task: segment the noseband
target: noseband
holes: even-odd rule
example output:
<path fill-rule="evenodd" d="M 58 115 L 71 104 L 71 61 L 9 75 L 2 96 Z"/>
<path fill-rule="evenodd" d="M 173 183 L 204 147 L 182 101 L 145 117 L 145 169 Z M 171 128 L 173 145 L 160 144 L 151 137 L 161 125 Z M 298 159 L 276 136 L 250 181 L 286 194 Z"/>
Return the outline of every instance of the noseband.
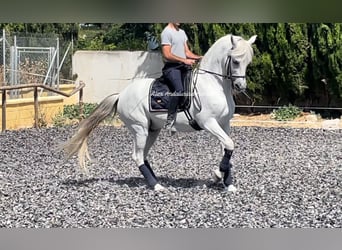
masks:
<path fill-rule="evenodd" d="M 227 73 L 225 77 L 225 78 L 233 80 L 234 79 L 240 78 L 244 79 L 246 78 L 245 74 L 244 76 L 234 75 L 232 74 L 231 65 L 231 56 L 228 56 L 225 64 L 227 69 Z"/>
<path fill-rule="evenodd" d="M 207 70 L 199 68 L 199 70 L 200 70 L 207 73 L 216 75 L 222 77 L 226 79 L 231 79 L 242 78 L 246 78 L 246 76 L 234 75 L 232 74 L 231 65 L 231 56 L 228 56 L 226 60 L 226 61 L 225 65 L 227 69 L 227 73 L 226 74 L 222 74 Z"/>

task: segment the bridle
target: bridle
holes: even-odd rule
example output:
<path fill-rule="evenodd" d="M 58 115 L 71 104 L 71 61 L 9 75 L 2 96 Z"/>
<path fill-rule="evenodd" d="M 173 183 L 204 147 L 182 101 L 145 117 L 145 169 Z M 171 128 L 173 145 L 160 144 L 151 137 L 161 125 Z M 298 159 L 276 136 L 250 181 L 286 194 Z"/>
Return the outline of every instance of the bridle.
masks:
<path fill-rule="evenodd" d="M 225 68 L 227 69 L 227 73 L 226 74 L 222 74 L 207 70 L 206 69 L 198 68 L 198 70 L 203 71 L 203 72 L 219 76 L 225 79 L 228 79 L 233 80 L 239 78 L 245 79 L 246 77 L 245 75 L 241 76 L 242 75 L 234 75 L 233 76 L 231 67 L 232 68 L 231 64 L 232 58 L 230 55 L 228 55 L 225 64 Z"/>
<path fill-rule="evenodd" d="M 232 60 L 232 56 L 230 55 L 228 55 L 225 64 L 225 68 L 227 69 L 227 73 L 226 74 L 222 74 L 211 71 L 198 67 L 198 71 L 203 71 L 203 72 L 219 76 L 225 79 L 227 79 L 231 80 L 232 88 L 236 90 L 235 85 L 233 82 L 234 80 L 239 78 L 246 79 L 246 75 L 240 76 L 242 75 L 234 75 L 233 76 L 231 67 Z M 242 91 L 239 88 L 238 92 L 242 92 L 248 99 L 252 100 L 252 99 L 246 92 L 246 90 Z M 233 50 L 233 49 L 234 48 L 230 49 Z"/>
<path fill-rule="evenodd" d="M 199 72 L 200 71 L 222 77 L 222 78 L 231 80 L 232 88 L 235 89 L 235 86 L 233 82 L 235 78 L 236 79 L 240 78 L 245 79 L 246 77 L 246 75 L 242 76 L 238 75 L 233 75 L 231 70 L 232 56 L 230 55 L 228 55 L 225 64 L 225 68 L 227 69 L 227 73 L 226 74 L 222 74 L 208 70 L 204 69 L 200 67 L 200 61 L 197 65 L 194 70 L 197 71 L 194 77 L 193 84 L 194 82 L 194 93 L 197 93 L 198 96 L 197 84 L 197 79 Z M 184 110 L 185 114 L 189 120 L 189 121 L 192 120 L 192 117 L 188 110 Z M 244 91 L 239 90 L 239 92 L 243 92 L 249 99 L 251 99 L 244 89 Z M 198 95 L 199 105 L 199 110 L 201 110 L 201 104 L 199 96 Z"/>

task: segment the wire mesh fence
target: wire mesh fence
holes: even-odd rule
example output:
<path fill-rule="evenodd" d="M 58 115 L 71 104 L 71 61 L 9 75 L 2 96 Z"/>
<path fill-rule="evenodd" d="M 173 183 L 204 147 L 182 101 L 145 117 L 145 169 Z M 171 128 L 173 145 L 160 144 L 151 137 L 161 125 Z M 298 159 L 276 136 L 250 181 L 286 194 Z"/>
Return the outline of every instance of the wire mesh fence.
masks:
<path fill-rule="evenodd" d="M 3 30 L 0 39 L 0 86 L 9 85 L 32 84 L 43 84 L 58 89 L 61 79 L 71 79 L 71 63 L 72 51 L 70 50 L 71 46 L 71 42 L 65 41 L 55 34 L 28 34 L 19 33 L 11 34 Z M 15 98 L 20 97 L 18 90 L 10 91 L 10 97 Z"/>

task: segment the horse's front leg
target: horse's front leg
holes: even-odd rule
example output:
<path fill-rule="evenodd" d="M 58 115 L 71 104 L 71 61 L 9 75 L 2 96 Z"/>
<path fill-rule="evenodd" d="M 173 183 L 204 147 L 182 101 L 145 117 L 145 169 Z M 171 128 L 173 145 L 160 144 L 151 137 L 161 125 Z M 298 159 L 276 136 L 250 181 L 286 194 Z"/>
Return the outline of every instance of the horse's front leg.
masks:
<path fill-rule="evenodd" d="M 226 190 L 228 191 L 235 192 L 236 190 L 233 184 L 232 170 L 232 165 L 230 161 L 232 154 L 234 150 L 234 143 L 232 139 L 228 136 L 229 130 L 229 123 L 227 128 L 223 129 L 218 123 L 215 119 L 209 119 L 204 125 L 204 129 L 208 131 L 212 134 L 222 143 L 224 150 L 224 154 L 222 159 L 220 163 L 219 169 L 214 172 L 218 180 L 222 179 Z"/>

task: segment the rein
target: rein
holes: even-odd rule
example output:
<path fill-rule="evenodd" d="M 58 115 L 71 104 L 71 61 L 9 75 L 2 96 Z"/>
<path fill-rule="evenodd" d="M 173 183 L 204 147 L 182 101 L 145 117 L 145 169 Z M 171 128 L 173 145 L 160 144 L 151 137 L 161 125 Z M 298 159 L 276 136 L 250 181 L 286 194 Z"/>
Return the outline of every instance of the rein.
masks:
<path fill-rule="evenodd" d="M 240 78 L 246 78 L 246 76 L 233 75 L 231 72 L 231 56 L 228 56 L 226 60 L 225 65 L 227 69 L 227 74 L 222 74 L 211 71 L 197 67 L 197 71 L 196 78 L 194 85 L 194 89 L 197 90 L 196 85 L 198 73 L 198 71 L 203 71 L 203 72 L 219 76 L 225 79 L 229 79 L 230 80 Z M 238 91 L 241 93 L 242 92 L 251 102 L 252 100 L 252 98 L 247 94 L 246 90 L 242 91 Z M 234 90 L 234 85 L 232 81 L 232 86 Z"/>
<path fill-rule="evenodd" d="M 231 80 L 232 88 L 233 90 L 235 86 L 234 87 L 233 79 L 237 79 L 239 78 L 246 79 L 246 75 L 234 75 L 233 76 L 231 67 L 232 69 L 231 62 L 232 64 L 232 59 L 231 55 L 228 55 L 225 64 L 225 68 L 227 69 L 227 73 L 226 74 L 222 74 L 212 71 L 201 68 L 200 67 L 200 63 L 196 65 L 196 67 L 192 69 L 193 75 L 193 79 L 192 77 L 194 95 L 198 94 L 197 95 L 199 108 L 200 111 L 202 108 L 200 97 L 200 96 L 197 89 L 197 79 L 199 72 L 200 71 L 218 76 L 222 77 L 222 78 Z M 199 127 L 196 121 L 197 120 L 194 120 L 189 111 L 189 109 L 185 109 L 184 112 L 186 116 L 189 121 L 189 123 L 193 128 L 197 130 L 203 129 Z M 241 92 L 250 100 L 252 100 L 252 98 L 247 94 L 245 90 L 243 91 L 238 91 Z"/>
<path fill-rule="evenodd" d="M 246 78 L 246 76 L 232 75 L 231 70 L 231 56 L 228 56 L 225 64 L 227 69 L 227 74 L 222 74 L 211 71 L 205 69 L 199 68 L 199 70 L 203 71 L 203 72 L 219 76 L 224 78 L 225 79 L 230 79 L 230 80 L 238 78 Z"/>

